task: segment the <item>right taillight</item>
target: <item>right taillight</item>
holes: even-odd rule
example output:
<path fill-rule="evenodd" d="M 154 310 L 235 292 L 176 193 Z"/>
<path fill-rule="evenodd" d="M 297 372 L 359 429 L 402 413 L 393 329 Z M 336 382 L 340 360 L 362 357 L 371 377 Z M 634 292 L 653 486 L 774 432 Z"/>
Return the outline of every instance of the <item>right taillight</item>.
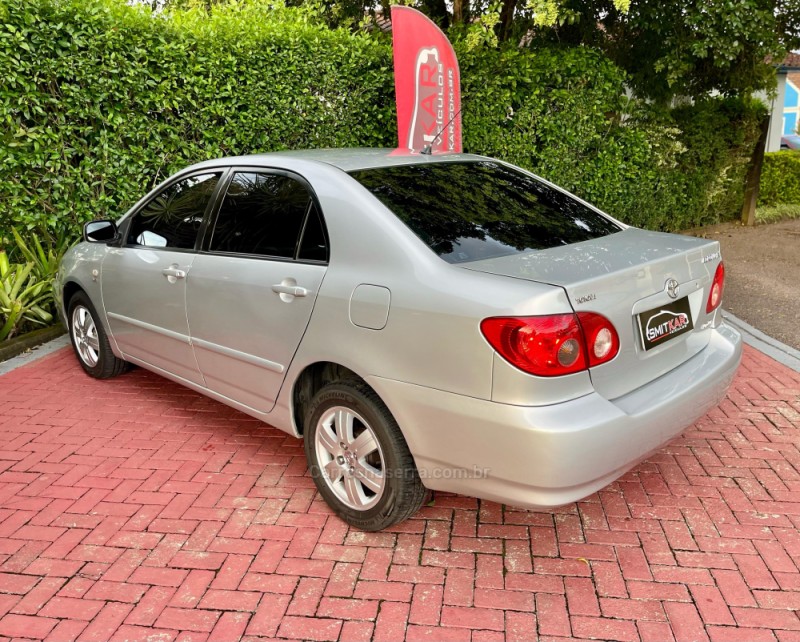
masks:
<path fill-rule="evenodd" d="M 578 314 L 566 314 L 520 317 L 494 317 L 486 319 L 481 323 L 481 331 L 489 343 L 503 358 L 524 372 L 544 377 L 561 376 L 577 372 L 613 359 L 619 350 L 619 338 L 612 324 L 604 317 L 595 313 L 582 312 Z"/>
<path fill-rule="evenodd" d="M 724 265 L 721 261 L 716 270 L 711 286 L 706 308 L 706 312 L 709 313 L 716 309 L 721 304 L 723 295 L 724 288 L 725 272 Z"/>

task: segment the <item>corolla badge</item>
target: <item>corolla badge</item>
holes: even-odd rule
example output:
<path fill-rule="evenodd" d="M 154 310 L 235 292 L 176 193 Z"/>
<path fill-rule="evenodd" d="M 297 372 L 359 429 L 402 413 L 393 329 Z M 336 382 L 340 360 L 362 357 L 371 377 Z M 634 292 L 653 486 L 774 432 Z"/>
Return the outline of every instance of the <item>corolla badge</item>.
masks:
<path fill-rule="evenodd" d="M 666 290 L 668 294 L 672 299 L 676 299 L 678 297 L 680 286 L 677 280 L 673 279 L 669 279 L 666 283 Z"/>

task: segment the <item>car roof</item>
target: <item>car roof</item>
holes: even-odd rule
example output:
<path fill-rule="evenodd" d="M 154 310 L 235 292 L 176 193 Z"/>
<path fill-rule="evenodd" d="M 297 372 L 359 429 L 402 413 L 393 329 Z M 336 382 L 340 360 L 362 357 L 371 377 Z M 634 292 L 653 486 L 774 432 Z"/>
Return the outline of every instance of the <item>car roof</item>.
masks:
<path fill-rule="evenodd" d="M 218 166 L 222 163 L 229 165 L 269 165 L 283 158 L 318 162 L 328 164 L 347 172 L 358 170 L 404 165 L 462 161 L 486 160 L 487 157 L 469 154 L 444 152 L 426 155 L 419 152 L 400 149 L 372 148 L 341 148 L 337 149 L 315 149 L 286 151 L 221 158 L 203 162 L 193 166 L 193 170 Z"/>

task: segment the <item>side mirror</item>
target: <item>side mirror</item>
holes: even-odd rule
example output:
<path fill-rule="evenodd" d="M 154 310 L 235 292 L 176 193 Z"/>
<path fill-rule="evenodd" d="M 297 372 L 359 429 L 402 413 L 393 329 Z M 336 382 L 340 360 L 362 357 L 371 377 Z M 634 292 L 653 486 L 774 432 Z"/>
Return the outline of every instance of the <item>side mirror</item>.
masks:
<path fill-rule="evenodd" d="M 86 223 L 83 230 L 83 237 L 85 241 L 96 243 L 112 243 L 118 239 L 118 231 L 115 223 L 110 220 L 99 220 Z"/>

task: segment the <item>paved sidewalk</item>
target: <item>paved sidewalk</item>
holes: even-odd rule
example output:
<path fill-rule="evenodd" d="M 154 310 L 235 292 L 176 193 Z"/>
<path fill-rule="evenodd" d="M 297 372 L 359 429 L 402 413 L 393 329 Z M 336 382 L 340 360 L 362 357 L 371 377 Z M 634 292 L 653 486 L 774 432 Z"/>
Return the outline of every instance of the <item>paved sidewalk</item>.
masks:
<path fill-rule="evenodd" d="M 223 640 L 271 638 L 326 640 L 519 640 L 581 638 L 612 640 L 800 640 L 800 375 L 747 346 L 743 366 L 727 400 L 678 439 L 623 478 L 587 500 L 552 511 L 528 512 L 462 497 L 439 496 L 415 518 L 386 533 L 368 534 L 346 528 L 315 495 L 299 441 L 141 369 L 106 383 L 86 378 L 67 349 L 0 377 L 0 636 L 59 640 Z"/>

